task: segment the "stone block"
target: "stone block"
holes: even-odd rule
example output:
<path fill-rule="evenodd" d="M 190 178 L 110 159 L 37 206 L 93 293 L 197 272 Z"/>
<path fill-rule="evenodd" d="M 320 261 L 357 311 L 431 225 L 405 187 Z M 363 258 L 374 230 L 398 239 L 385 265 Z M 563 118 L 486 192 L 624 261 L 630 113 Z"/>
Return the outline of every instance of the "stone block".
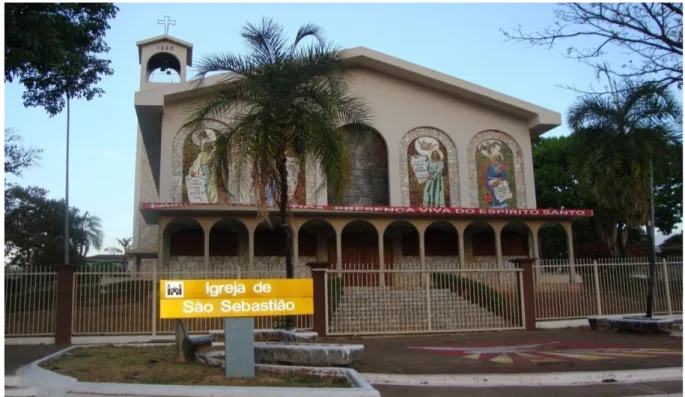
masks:
<path fill-rule="evenodd" d="M 278 364 L 299 365 L 313 367 L 348 366 L 362 359 L 363 345 L 310 344 L 271 342 L 255 342 L 255 363 L 262 364 Z M 196 353 L 197 361 L 213 366 L 225 366 L 224 351 L 213 351 L 212 352 Z"/>
<path fill-rule="evenodd" d="M 277 329 L 256 329 L 254 332 L 254 342 L 288 342 L 311 343 L 316 343 L 318 335 L 318 333 L 310 331 L 296 331 Z M 224 330 L 209 330 L 209 335 L 214 342 L 224 342 Z"/>
<path fill-rule="evenodd" d="M 608 318 L 600 317 L 588 317 L 588 321 L 591 328 L 591 329 L 595 330 L 600 329 L 606 329 L 610 327 L 609 323 Z"/>
<path fill-rule="evenodd" d="M 669 330 L 669 326 L 673 323 L 673 320 L 656 318 L 649 318 L 642 316 L 627 316 L 629 317 L 617 318 L 613 318 L 608 320 L 611 328 L 617 329 L 619 331 L 638 331 L 665 332 Z"/>
<path fill-rule="evenodd" d="M 273 364 L 283 363 L 293 365 L 299 365 L 320 367 L 337 366 L 348 366 L 362 359 L 363 345 L 319 344 L 307 344 L 275 342 L 257 342 L 255 345 L 255 363 L 275 363 Z"/>

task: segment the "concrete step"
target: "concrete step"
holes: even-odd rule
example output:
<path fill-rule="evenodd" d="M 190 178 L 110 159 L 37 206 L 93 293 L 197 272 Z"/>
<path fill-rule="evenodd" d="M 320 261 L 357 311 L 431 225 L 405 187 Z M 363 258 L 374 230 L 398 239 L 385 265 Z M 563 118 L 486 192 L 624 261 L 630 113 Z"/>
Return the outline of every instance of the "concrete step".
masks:
<path fill-rule="evenodd" d="M 38 393 L 36 389 L 32 388 L 28 388 L 20 386 L 20 377 L 12 375 L 13 376 L 5 376 L 5 384 L 4 395 L 8 397 L 36 397 Z"/>
<path fill-rule="evenodd" d="M 5 388 L 11 387 L 15 388 L 20 386 L 20 377 L 15 375 L 11 375 L 9 376 L 5 376 Z"/>
<path fill-rule="evenodd" d="M 37 397 L 38 393 L 36 389 L 32 388 L 8 388 L 6 387 L 4 391 L 4 396 L 9 397 Z"/>

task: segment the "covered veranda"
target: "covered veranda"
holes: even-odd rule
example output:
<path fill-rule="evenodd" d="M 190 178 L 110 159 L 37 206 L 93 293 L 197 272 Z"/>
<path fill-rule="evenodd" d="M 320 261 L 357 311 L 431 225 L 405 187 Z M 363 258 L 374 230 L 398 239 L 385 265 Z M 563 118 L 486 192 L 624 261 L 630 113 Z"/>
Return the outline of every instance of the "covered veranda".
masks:
<path fill-rule="evenodd" d="M 506 268 L 509 259 L 522 257 L 539 258 L 541 231 L 553 226 L 562 229 L 566 234 L 568 263 L 574 265 L 572 221 L 578 217 L 591 216 L 591 210 L 519 210 L 499 211 L 449 208 L 438 211 L 413 210 L 409 207 L 342 207 L 297 206 L 291 209 L 293 217 L 293 260 L 296 278 L 308 275 L 307 261 L 324 261 L 339 269 L 432 269 L 448 265 L 449 269 Z M 190 271 L 207 271 L 236 268 L 246 271 L 284 271 L 285 235 L 278 223 L 276 209 L 271 214 L 272 223 L 259 221 L 255 208 L 250 206 L 147 203 L 141 210 L 149 223 L 158 225 L 157 269 L 167 268 L 178 258 L 183 258 Z"/>

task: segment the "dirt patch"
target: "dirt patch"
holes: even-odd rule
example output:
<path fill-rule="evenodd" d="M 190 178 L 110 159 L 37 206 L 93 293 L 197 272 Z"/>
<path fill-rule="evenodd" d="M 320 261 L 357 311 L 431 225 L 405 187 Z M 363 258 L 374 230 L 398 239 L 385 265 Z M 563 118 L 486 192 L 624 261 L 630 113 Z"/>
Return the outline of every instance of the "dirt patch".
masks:
<path fill-rule="evenodd" d="M 322 377 L 294 374 L 280 374 L 258 371 L 255 378 L 226 378 L 221 368 L 204 365 L 196 362 L 190 363 L 174 363 L 175 348 L 167 346 L 153 347 L 123 347 L 108 346 L 92 348 L 78 348 L 70 351 L 57 359 L 42 364 L 43 368 L 87 382 L 133 383 L 146 384 L 190 385 L 239 386 L 304 387 L 351 387 L 346 379 L 338 377 Z"/>
<path fill-rule="evenodd" d="M 322 343 L 340 343 L 363 344 L 365 348 L 362 360 L 352 366 L 359 372 L 379 373 L 434 374 L 507 373 L 521 373 L 637 369 L 682 366 L 682 339 L 674 338 L 661 334 L 618 333 L 614 331 L 594 331 L 585 327 L 559 330 L 550 330 L 447 334 L 418 335 L 395 337 L 359 337 L 353 338 L 333 337 L 319 338 Z M 499 353 L 483 353 L 476 357 L 469 354 L 457 354 L 415 349 L 410 347 L 443 347 L 456 349 L 463 348 L 531 345 L 536 344 L 552 344 L 554 349 L 556 341 L 556 352 L 567 356 L 560 361 L 545 360 L 538 357 L 549 357 L 550 348 L 533 349 L 536 353 L 537 359 L 528 354 L 530 351 L 523 350 L 523 355 L 509 354 L 513 362 L 497 362 Z M 601 349 L 622 349 L 615 355 L 600 353 L 611 357 L 595 360 L 576 355 L 577 350 L 590 357 Z M 648 354 L 640 355 L 647 349 L 653 350 Z M 657 349 L 663 349 L 665 353 L 653 352 Z M 573 346 L 565 349 L 563 345 Z"/>

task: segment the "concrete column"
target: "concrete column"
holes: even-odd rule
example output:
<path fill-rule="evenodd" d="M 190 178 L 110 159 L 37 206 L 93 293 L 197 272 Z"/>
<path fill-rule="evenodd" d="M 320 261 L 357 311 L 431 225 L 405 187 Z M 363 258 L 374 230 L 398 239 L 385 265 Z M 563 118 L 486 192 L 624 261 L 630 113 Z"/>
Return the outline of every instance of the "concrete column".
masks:
<path fill-rule="evenodd" d="M 571 284 L 575 283 L 576 281 L 575 259 L 574 256 L 573 235 L 572 230 L 572 223 L 569 221 L 563 225 L 566 231 L 567 239 L 569 264 L 570 268 L 570 280 Z"/>
<path fill-rule="evenodd" d="M 202 228 L 204 229 L 204 263 L 203 272 L 206 273 L 209 271 L 210 255 L 210 237 L 211 229 Z"/>
<path fill-rule="evenodd" d="M 501 233 L 502 229 L 498 229 L 500 230 L 495 230 L 495 239 L 497 267 L 500 269 L 504 268 L 503 261 L 501 242 Z"/>
<path fill-rule="evenodd" d="M 379 260 L 379 267 L 380 271 L 385 269 L 384 247 L 384 243 L 383 234 L 379 232 L 378 237 Z M 379 276 L 379 286 L 384 287 L 385 285 L 385 273 L 381 272 Z"/>
<path fill-rule="evenodd" d="M 426 268 L 425 255 L 425 241 L 424 230 L 419 230 L 419 242 L 420 266 L 421 270 L 425 270 Z"/>
<path fill-rule="evenodd" d="M 342 230 L 336 230 L 336 261 L 335 268 L 338 269 L 342 269 Z"/>
<path fill-rule="evenodd" d="M 157 269 L 161 271 L 164 269 L 165 255 L 165 235 L 166 235 L 165 231 L 167 226 L 169 222 L 166 218 L 160 218 L 158 228 L 158 245 L 157 266 L 156 264 Z"/>
<path fill-rule="evenodd" d="M 539 264 L 539 247 L 538 232 L 536 229 L 535 231 L 531 231 L 532 239 L 532 253 L 531 258 L 535 258 L 534 267 L 535 265 L 535 273 L 538 278 L 540 275 L 541 270 Z"/>
<path fill-rule="evenodd" d="M 518 285 L 523 289 L 519 289 L 519 298 L 521 314 L 521 323 L 526 331 L 534 330 L 536 326 L 535 299 L 534 280 L 532 266 L 534 261 L 531 259 L 520 259 L 515 262 L 515 267 L 524 269 L 521 275 L 521 283 Z"/>
<path fill-rule="evenodd" d="M 330 265 L 329 263 L 321 262 L 311 262 L 307 264 L 311 269 L 313 281 L 313 299 L 314 303 L 313 326 L 313 331 L 318 333 L 319 336 L 325 336 L 327 319 L 326 312 L 326 273 Z M 337 300 L 331 307 L 332 308 L 337 304 Z"/>
<path fill-rule="evenodd" d="M 76 269 L 76 265 L 55 265 L 56 273 L 56 307 L 55 311 L 56 315 L 55 332 L 55 345 L 71 345 L 73 311 L 74 287 L 74 274 Z"/>
<path fill-rule="evenodd" d="M 292 241 L 293 247 L 293 268 L 294 274 L 299 266 L 299 235 L 298 237 L 299 232 L 294 230 L 293 231 L 293 237 Z M 296 277 L 295 273 L 294 277 Z"/>
<path fill-rule="evenodd" d="M 458 247 L 459 253 L 460 269 L 465 269 L 466 265 L 465 254 L 465 244 L 464 240 L 465 238 L 464 234 L 465 230 L 458 230 Z"/>
<path fill-rule="evenodd" d="M 254 235 L 256 228 L 252 227 L 254 228 L 248 228 L 248 268 L 250 272 L 254 272 L 255 268 L 254 242 Z"/>

